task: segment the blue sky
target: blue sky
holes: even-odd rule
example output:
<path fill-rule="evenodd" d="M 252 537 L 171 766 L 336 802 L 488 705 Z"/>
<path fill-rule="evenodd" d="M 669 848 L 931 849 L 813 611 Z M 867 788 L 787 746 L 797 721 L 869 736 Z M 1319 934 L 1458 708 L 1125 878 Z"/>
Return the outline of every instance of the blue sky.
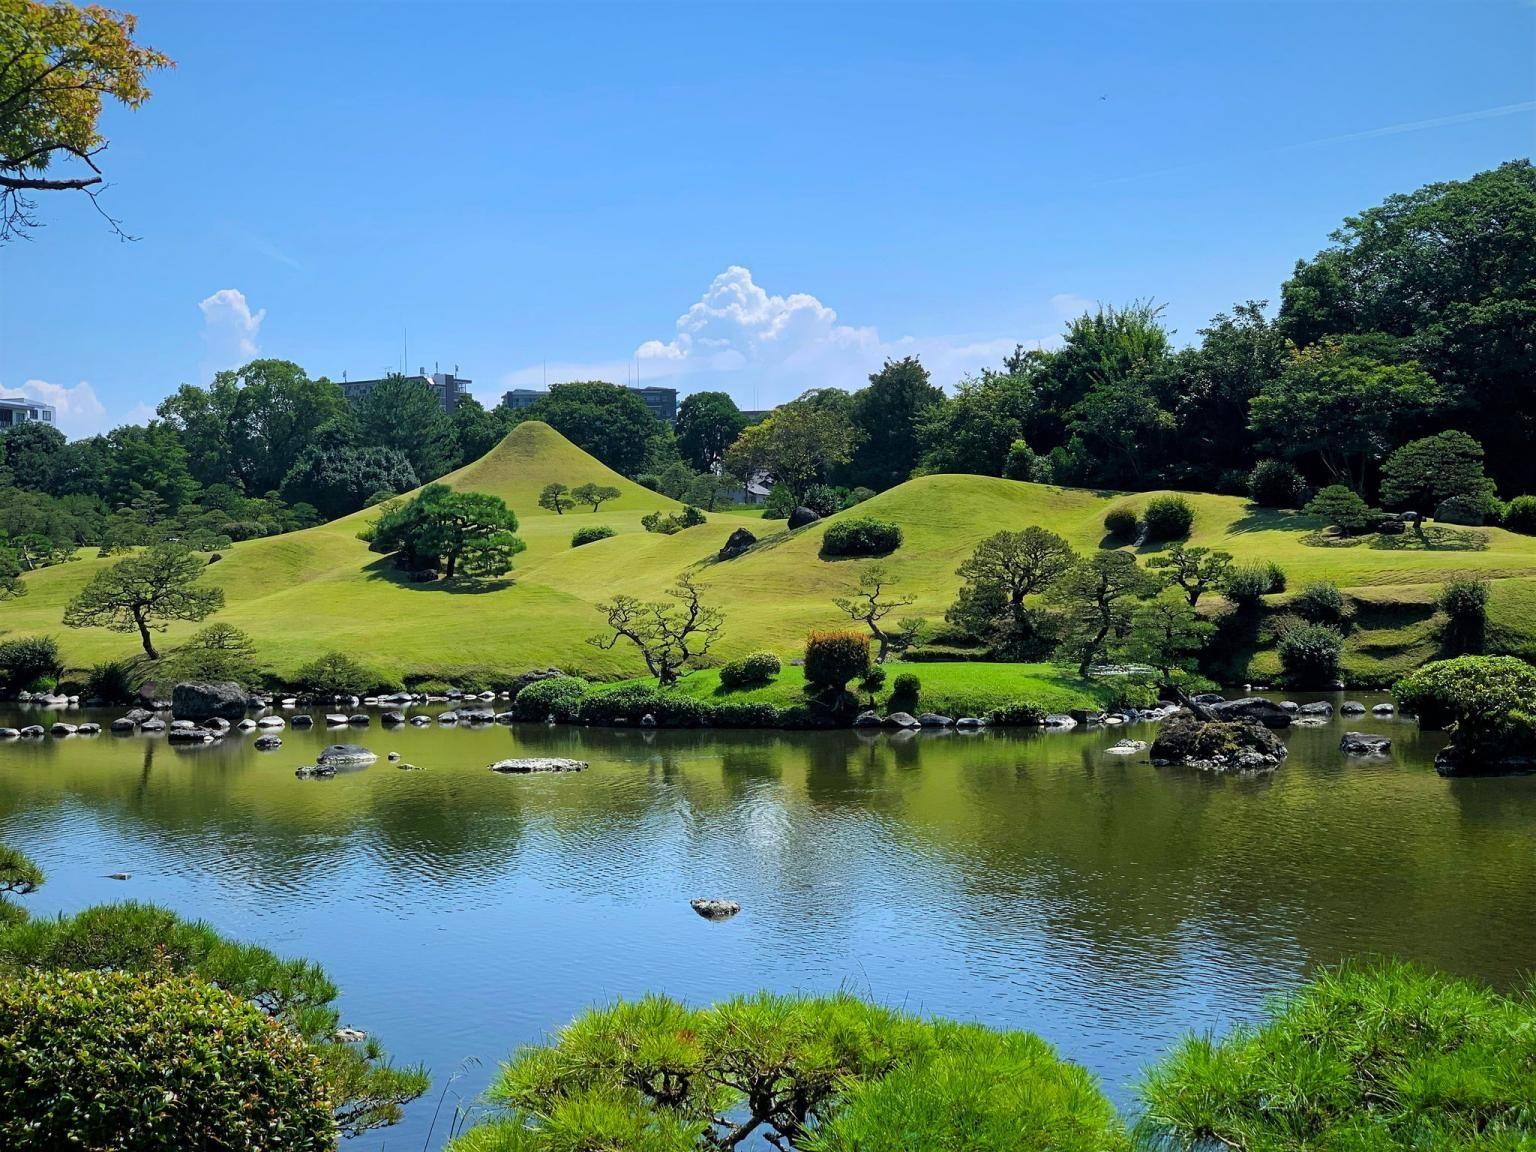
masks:
<path fill-rule="evenodd" d="M 945 386 L 1021 341 L 1050 340 L 1084 304 L 1156 297 L 1182 340 L 1234 301 L 1276 297 L 1280 280 L 1348 214 L 1430 181 L 1462 177 L 1531 152 L 1536 141 L 1536 6 L 1512 3 L 1283 3 L 747 4 L 153 3 L 137 3 L 141 38 L 178 60 L 141 111 L 109 113 L 108 205 L 141 240 L 119 244 L 83 200 L 45 201 L 47 228 L 0 251 L 0 391 L 54 398 L 77 435 L 145 416 L 166 392 L 258 354 L 295 359 L 315 375 L 366 377 L 400 366 L 407 331 L 409 368 L 457 365 L 489 404 L 508 386 L 594 376 L 727 389 L 745 406 L 765 406 L 817 385 L 857 386 L 885 355 L 919 352 Z"/>

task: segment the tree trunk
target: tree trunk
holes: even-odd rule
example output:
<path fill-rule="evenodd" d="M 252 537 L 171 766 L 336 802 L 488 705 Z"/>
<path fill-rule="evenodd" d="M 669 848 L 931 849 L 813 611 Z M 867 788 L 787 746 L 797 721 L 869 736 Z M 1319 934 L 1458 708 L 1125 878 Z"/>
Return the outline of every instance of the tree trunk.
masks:
<path fill-rule="evenodd" d="M 143 617 L 135 612 L 135 619 L 141 638 L 142 645 L 146 653 L 151 660 L 158 660 L 159 656 L 153 644 L 151 634 Z"/>

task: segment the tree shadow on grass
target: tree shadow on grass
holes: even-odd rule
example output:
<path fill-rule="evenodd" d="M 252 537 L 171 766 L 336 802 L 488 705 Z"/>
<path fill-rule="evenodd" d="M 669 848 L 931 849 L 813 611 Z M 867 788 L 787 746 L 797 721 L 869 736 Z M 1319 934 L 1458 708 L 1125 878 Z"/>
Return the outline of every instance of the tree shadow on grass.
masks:
<path fill-rule="evenodd" d="M 454 595 L 479 595 L 502 590 L 515 586 L 515 580 L 510 576 L 487 578 L 457 576 L 450 580 L 440 579 L 425 581 L 411 580 L 410 574 L 395 567 L 387 556 L 366 565 L 364 569 L 367 579 L 387 582 L 403 589 L 417 592 Z"/>
<path fill-rule="evenodd" d="M 1247 504 L 1244 515 L 1227 527 L 1230 535 L 1266 531 L 1306 532 L 1322 530 L 1326 523 L 1320 518 L 1297 511 L 1262 507 L 1252 504 Z"/>

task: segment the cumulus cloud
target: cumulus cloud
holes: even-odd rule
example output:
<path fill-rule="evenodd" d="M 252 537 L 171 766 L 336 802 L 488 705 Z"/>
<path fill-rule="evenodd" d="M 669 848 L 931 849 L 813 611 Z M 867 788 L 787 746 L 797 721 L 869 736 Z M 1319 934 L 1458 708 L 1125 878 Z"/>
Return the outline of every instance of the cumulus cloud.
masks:
<path fill-rule="evenodd" d="M 633 362 L 533 366 L 507 374 L 501 382 L 507 387 L 539 387 L 542 381 L 596 378 L 630 382 L 637 371 L 642 383 L 663 383 L 688 391 L 715 389 L 730 392 L 743 407 L 766 407 L 788 400 L 809 388 L 829 386 L 857 389 L 887 357 L 919 356 L 937 383 L 950 385 L 967 373 L 998 366 L 1019 340 L 1016 336 L 905 336 L 887 340 L 875 327 L 844 324 L 835 310 L 810 293 L 773 294 L 756 283 L 749 268 L 733 265 L 715 277 L 702 296 L 677 318 L 671 338 L 646 340 L 635 350 Z"/>
<path fill-rule="evenodd" d="M 236 289 L 226 287 L 201 300 L 198 306 L 204 317 L 204 339 L 206 350 L 205 368 L 214 371 L 236 367 L 257 356 L 260 350 L 259 336 L 262 323 L 266 315 L 265 308 L 253 313 L 243 293 Z"/>
<path fill-rule="evenodd" d="M 57 425 L 61 431 L 72 437 L 86 436 L 105 430 L 107 412 L 90 383 L 82 381 L 72 387 L 33 378 L 26 380 L 19 389 L 0 387 L 0 397 L 9 398 L 22 397 L 51 405 L 56 409 Z"/>

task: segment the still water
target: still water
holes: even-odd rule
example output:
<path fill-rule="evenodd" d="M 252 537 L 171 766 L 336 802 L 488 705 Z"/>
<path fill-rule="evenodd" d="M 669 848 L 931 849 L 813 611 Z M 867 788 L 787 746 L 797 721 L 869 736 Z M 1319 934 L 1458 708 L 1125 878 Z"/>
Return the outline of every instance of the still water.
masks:
<path fill-rule="evenodd" d="M 37 915 L 133 896 L 205 918 L 223 933 L 322 962 L 343 989 L 343 1022 L 376 1033 L 399 1060 L 427 1062 L 438 1087 L 464 1064 L 448 1098 L 473 1098 L 505 1055 L 594 1003 L 657 989 L 698 1003 L 756 989 L 826 991 L 842 987 L 915 1010 L 1036 1031 L 1099 1075 L 1117 1102 L 1131 1103 L 1138 1070 L 1186 1029 L 1222 1029 L 1318 967 L 1355 954 L 1395 954 L 1506 986 L 1536 966 L 1536 778 L 1443 781 L 1430 764 L 1443 738 L 1404 720 L 1357 717 L 1287 734 L 1291 758 L 1270 778 L 1223 778 L 1104 754 L 1125 735 L 1151 740 L 1151 728 L 1052 734 L 697 733 L 518 728 L 284 731 L 281 750 L 256 753 L 248 736 L 188 751 L 143 734 L 0 743 L 0 835 L 41 863 L 49 882 L 25 903 Z M 296 780 L 292 770 L 336 738 L 361 742 L 380 754 L 378 764 L 328 780 Z M 486 771 L 491 761 L 516 754 L 574 756 L 592 764 L 580 775 L 507 777 Z M 414 1105 L 405 1125 L 353 1142 L 360 1149 L 430 1147 L 431 1098 Z M 1348 762 L 1336 749 L 1345 728 L 1388 733 L 1396 744 L 1389 760 Z M 703 921 L 687 905 L 695 895 L 737 898 L 744 912 L 723 924 Z M 0 724 L 48 723 L 51 715 L 11 707 Z M 391 750 L 423 770 L 402 772 L 382 758 Z M 71 722 L 112 717 L 72 710 Z"/>

